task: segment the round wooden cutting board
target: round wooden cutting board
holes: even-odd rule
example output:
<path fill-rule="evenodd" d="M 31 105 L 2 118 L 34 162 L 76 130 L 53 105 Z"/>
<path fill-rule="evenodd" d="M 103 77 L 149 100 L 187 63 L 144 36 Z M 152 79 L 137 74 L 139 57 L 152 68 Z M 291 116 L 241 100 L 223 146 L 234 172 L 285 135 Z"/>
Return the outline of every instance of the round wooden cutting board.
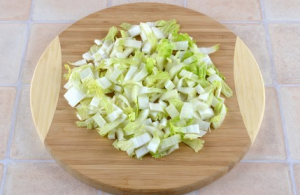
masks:
<path fill-rule="evenodd" d="M 265 99 L 263 81 L 257 64 L 251 53 L 243 42 L 234 34 L 222 25 L 206 16 L 193 10 L 171 5 L 152 3 L 140 3 L 118 6 L 99 11 L 80 20 L 71 26 L 52 41 L 41 58 L 35 71 L 31 87 L 31 107 L 34 121 L 40 137 L 46 147 L 59 164 L 72 175 L 84 182 L 96 188 L 115 194 L 134 194 L 138 195 L 147 194 L 182 194 L 198 189 L 216 180 L 234 167 L 246 153 L 257 135 L 263 116 Z M 102 39 L 107 33 L 111 26 L 117 26 L 123 22 L 137 24 L 141 22 L 176 19 L 181 27 L 181 32 L 185 32 L 193 37 L 199 47 L 205 47 L 220 44 L 220 50 L 211 55 L 213 61 L 218 68 L 227 78 L 227 82 L 234 92 L 234 97 L 225 100 L 228 108 L 228 114 L 221 128 L 204 136 L 205 144 L 203 149 L 197 153 L 190 148 L 182 144 L 179 149 L 170 155 L 159 159 L 154 159 L 148 156 L 140 160 L 128 157 L 126 153 L 115 149 L 112 145 L 113 141 L 100 137 L 96 131 L 77 128 L 75 124 L 76 118 L 74 109 L 69 106 L 63 95 L 66 91 L 62 86 L 67 82 L 61 77 L 64 71 L 63 64 L 69 62 L 80 60 L 82 54 L 86 52 L 93 43 L 94 39 Z"/>

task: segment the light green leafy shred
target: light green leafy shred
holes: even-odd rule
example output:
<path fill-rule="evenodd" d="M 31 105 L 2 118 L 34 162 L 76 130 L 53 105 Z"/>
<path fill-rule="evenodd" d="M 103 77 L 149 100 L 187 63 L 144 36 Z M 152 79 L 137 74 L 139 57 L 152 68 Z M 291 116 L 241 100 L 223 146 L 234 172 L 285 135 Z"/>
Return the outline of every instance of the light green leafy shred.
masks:
<path fill-rule="evenodd" d="M 185 134 L 183 138 L 185 140 L 194 140 L 199 138 L 199 135 L 197 134 Z"/>
<path fill-rule="evenodd" d="M 221 82 L 219 81 L 215 81 L 207 87 L 205 88 L 205 92 L 208 93 L 210 93 L 214 91 L 220 86 L 221 86 Z"/>
<path fill-rule="evenodd" d="M 115 64 L 121 64 L 124 69 L 125 67 L 130 65 L 134 63 L 134 62 L 133 58 L 111 58 L 111 62 Z"/>
<path fill-rule="evenodd" d="M 216 115 L 210 119 L 211 124 L 212 123 L 220 121 L 221 117 L 221 115 Z"/>
<path fill-rule="evenodd" d="M 121 36 L 122 38 L 126 38 L 130 37 L 128 32 L 124 31 L 125 30 L 120 30 Z"/>
<path fill-rule="evenodd" d="M 148 82 L 147 87 L 157 86 L 158 85 L 154 85 L 157 84 L 157 82 L 166 81 L 171 78 L 170 77 L 170 76 L 168 72 L 159 71 L 157 74 L 148 76 L 147 79 Z"/>
<path fill-rule="evenodd" d="M 95 122 L 91 119 L 93 118 L 89 118 L 84 121 L 76 121 L 77 128 L 78 127 L 85 127 L 90 130 L 95 128 L 96 126 Z"/>
<path fill-rule="evenodd" d="M 169 154 L 168 153 L 167 151 L 162 151 L 164 152 L 156 153 L 150 152 L 153 158 L 157 159 L 165 156 Z"/>
<path fill-rule="evenodd" d="M 108 134 L 109 132 L 110 131 L 117 127 L 119 127 L 117 126 L 125 120 L 125 118 L 120 118 L 112 122 L 108 123 L 102 127 L 97 128 L 98 133 L 102 136 L 104 136 Z"/>
<path fill-rule="evenodd" d="M 101 48 L 97 45 L 94 45 L 90 47 L 90 52 L 93 54 L 97 53 L 97 51 Z"/>
<path fill-rule="evenodd" d="M 172 54 L 174 47 L 174 45 L 167 39 L 161 39 L 157 46 L 157 48 L 158 56 L 166 58 L 169 58 Z"/>
<path fill-rule="evenodd" d="M 171 121 L 169 124 L 171 134 L 170 132 L 170 135 L 174 135 L 180 133 L 181 133 L 181 131 L 182 127 L 180 126 L 178 126 L 174 125 Z"/>
<path fill-rule="evenodd" d="M 121 140 L 117 142 L 117 146 L 120 150 L 124 151 L 128 151 L 130 149 L 134 147 L 134 145 L 132 141 L 130 140 Z"/>
<path fill-rule="evenodd" d="M 175 98 L 173 99 L 168 100 L 171 105 L 172 103 L 179 112 L 180 112 L 183 105 L 183 102 L 179 99 L 176 98 L 175 100 Z"/>
<path fill-rule="evenodd" d="M 100 99 L 100 106 L 104 108 L 104 109 L 107 113 L 108 114 L 112 113 L 113 111 L 113 105 L 110 99 L 104 95 L 98 95 L 98 96 Z"/>
<path fill-rule="evenodd" d="M 180 26 L 175 19 L 172 20 L 164 22 L 166 23 L 161 27 L 158 28 L 162 31 L 163 34 L 167 35 L 174 32 L 179 31 L 179 28 Z"/>
<path fill-rule="evenodd" d="M 197 62 L 194 62 L 190 64 L 185 66 L 184 69 L 195 74 L 196 75 L 200 74 L 198 72 L 199 66 L 198 68 Z"/>
<path fill-rule="evenodd" d="M 136 132 L 144 128 L 144 126 L 139 122 L 129 122 L 124 128 L 124 132 L 128 135 L 134 134 Z"/>
<path fill-rule="evenodd" d="M 107 42 L 112 43 L 114 42 L 114 39 L 117 33 L 118 33 L 118 29 L 117 28 L 113 26 L 113 27 L 110 28 L 108 33 L 106 37 L 103 39 Z"/>
<path fill-rule="evenodd" d="M 195 82 L 199 83 L 203 88 L 205 88 L 211 85 L 212 84 L 208 81 L 204 79 L 199 79 L 199 80 Z"/>
<path fill-rule="evenodd" d="M 162 20 L 157 21 L 155 22 L 155 26 L 159 26 L 157 27 L 164 26 L 166 23 L 166 21 Z"/>
<path fill-rule="evenodd" d="M 221 87 L 222 85 L 221 91 L 224 96 L 228 98 L 233 96 L 233 93 L 230 87 L 223 81 L 221 81 Z"/>
<path fill-rule="evenodd" d="M 215 115 L 217 115 L 221 113 L 222 108 L 224 105 L 224 104 L 220 102 L 214 107 L 214 111 Z"/>
<path fill-rule="evenodd" d="M 194 55 L 194 53 L 192 51 L 188 50 L 187 50 L 183 56 L 182 61 L 183 61 L 190 57 Z"/>
<path fill-rule="evenodd" d="M 195 42 L 195 41 L 191 39 L 191 37 L 186 33 L 178 33 L 178 31 L 173 31 L 172 36 L 172 40 L 176 42 L 181 41 L 188 41 L 190 47 L 191 46 L 196 43 Z"/>
<path fill-rule="evenodd" d="M 207 68 L 207 64 L 202 62 L 198 67 L 198 73 L 199 79 L 205 79 L 206 75 Z"/>
<path fill-rule="evenodd" d="M 113 144 L 114 148 L 117 148 L 115 149 L 119 150 L 118 144 L 118 140 L 117 139 L 113 142 L 112 146 Z"/>
<path fill-rule="evenodd" d="M 68 71 L 68 73 L 66 73 L 62 76 L 67 80 L 70 78 L 72 71 L 69 65 L 67 64 L 64 65 L 65 69 L 69 70 Z"/>
<path fill-rule="evenodd" d="M 88 95 L 93 96 L 97 95 L 96 94 L 96 93 L 100 93 L 103 94 L 104 92 L 102 88 L 98 85 L 96 80 L 90 77 L 86 78 L 82 83 L 82 91 Z"/>
<path fill-rule="evenodd" d="M 153 68 L 154 68 L 156 64 L 156 60 L 152 58 L 146 58 L 146 68 L 149 74 L 152 74 L 153 70 Z"/>
<path fill-rule="evenodd" d="M 195 139 L 191 140 L 187 139 L 183 139 L 183 142 L 187 145 L 194 149 L 195 152 L 197 152 L 202 149 L 205 141 L 200 139 Z"/>
<path fill-rule="evenodd" d="M 144 57 L 144 53 L 138 50 L 135 50 L 135 53 L 132 60 L 132 64 L 130 65 L 134 65 L 139 66 Z"/>
<path fill-rule="evenodd" d="M 119 26 L 126 30 L 130 30 L 128 29 L 132 28 L 132 25 L 128 23 L 123 23 Z"/>

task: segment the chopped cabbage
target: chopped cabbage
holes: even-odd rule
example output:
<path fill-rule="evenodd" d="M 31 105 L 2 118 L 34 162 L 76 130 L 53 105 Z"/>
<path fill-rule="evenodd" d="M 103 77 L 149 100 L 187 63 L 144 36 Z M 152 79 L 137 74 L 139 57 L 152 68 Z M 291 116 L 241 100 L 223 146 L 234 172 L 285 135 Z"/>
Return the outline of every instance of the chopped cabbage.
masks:
<path fill-rule="evenodd" d="M 153 158 L 159 158 L 170 154 L 179 148 L 181 142 L 192 148 L 196 153 L 203 148 L 204 140 L 199 139 L 213 128 L 218 129 L 226 118 L 227 110 L 222 95 L 228 98 L 234 94 L 225 81 L 224 77 L 213 63 L 209 55 L 217 51 L 220 45 L 217 44 L 211 47 L 197 47 L 196 42 L 186 33 L 179 32 L 179 25 L 176 20 L 165 21 L 160 19 L 159 21 L 136 24 L 122 23 L 120 31 L 115 27 L 111 27 L 106 37 L 102 39 L 95 39 L 94 43 L 87 52 L 82 55 L 83 59 L 64 65 L 68 72 L 63 76 L 68 80 L 64 86 L 67 91 L 64 96 L 68 103 L 76 109 L 76 115 L 79 120 L 75 123 L 79 127 L 85 127 L 89 129 L 95 129 L 100 135 L 116 141 L 112 144 L 116 149 L 127 152 L 130 157 L 141 159 L 149 153 Z"/>

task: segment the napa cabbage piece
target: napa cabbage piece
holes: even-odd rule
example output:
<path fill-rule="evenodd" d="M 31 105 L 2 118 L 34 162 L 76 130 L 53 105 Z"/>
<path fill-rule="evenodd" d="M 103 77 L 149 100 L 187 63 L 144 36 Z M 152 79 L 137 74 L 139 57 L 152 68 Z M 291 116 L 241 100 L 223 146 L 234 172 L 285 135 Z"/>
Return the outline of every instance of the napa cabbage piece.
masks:
<path fill-rule="evenodd" d="M 204 146 L 203 137 L 213 129 L 219 129 L 226 117 L 227 111 L 224 97 L 229 98 L 234 94 L 209 55 L 219 50 L 219 44 L 208 47 L 198 47 L 195 40 L 186 33 L 180 32 L 180 26 L 176 20 L 161 20 L 136 24 L 124 23 L 120 24 L 120 30 L 114 26 L 110 28 L 107 35 L 102 39 L 95 39 L 94 44 L 82 56 L 78 61 L 65 64 L 66 72 L 64 76 L 67 81 L 64 87 L 67 91 L 64 96 L 69 105 L 76 109 L 76 126 L 98 131 L 100 136 L 105 137 L 114 141 L 112 145 L 117 149 L 126 152 L 128 156 L 140 159 L 148 155 L 158 158 L 171 154 L 184 144 L 198 153 Z"/>

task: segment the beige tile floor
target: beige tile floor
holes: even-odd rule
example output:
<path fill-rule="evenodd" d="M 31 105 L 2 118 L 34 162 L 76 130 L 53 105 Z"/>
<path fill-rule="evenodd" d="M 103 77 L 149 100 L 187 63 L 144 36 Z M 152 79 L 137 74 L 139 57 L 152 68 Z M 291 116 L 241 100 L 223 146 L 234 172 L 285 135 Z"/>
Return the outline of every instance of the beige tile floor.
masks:
<path fill-rule="evenodd" d="M 266 86 L 266 113 L 258 137 L 250 151 L 245 157 L 231 172 L 212 184 L 202 189 L 189 193 L 189 195 L 254 195 L 300 195 L 300 128 L 298 124 L 300 117 L 300 46 L 300 4 L 299 0 L 167 0 L 147 0 L 154 2 L 162 2 L 191 8 L 206 14 L 224 24 L 242 38 L 252 51 L 260 66 Z M 61 169 L 44 149 L 37 136 L 31 117 L 29 104 L 30 82 L 37 60 L 45 48 L 56 35 L 77 20 L 88 14 L 107 7 L 126 3 L 139 2 L 138 0 L 10 0 L 2 0 L 0 4 L 0 106 L 1 113 L 0 122 L 0 195 L 78 195 L 109 195 L 94 189 L 76 180 Z"/>

